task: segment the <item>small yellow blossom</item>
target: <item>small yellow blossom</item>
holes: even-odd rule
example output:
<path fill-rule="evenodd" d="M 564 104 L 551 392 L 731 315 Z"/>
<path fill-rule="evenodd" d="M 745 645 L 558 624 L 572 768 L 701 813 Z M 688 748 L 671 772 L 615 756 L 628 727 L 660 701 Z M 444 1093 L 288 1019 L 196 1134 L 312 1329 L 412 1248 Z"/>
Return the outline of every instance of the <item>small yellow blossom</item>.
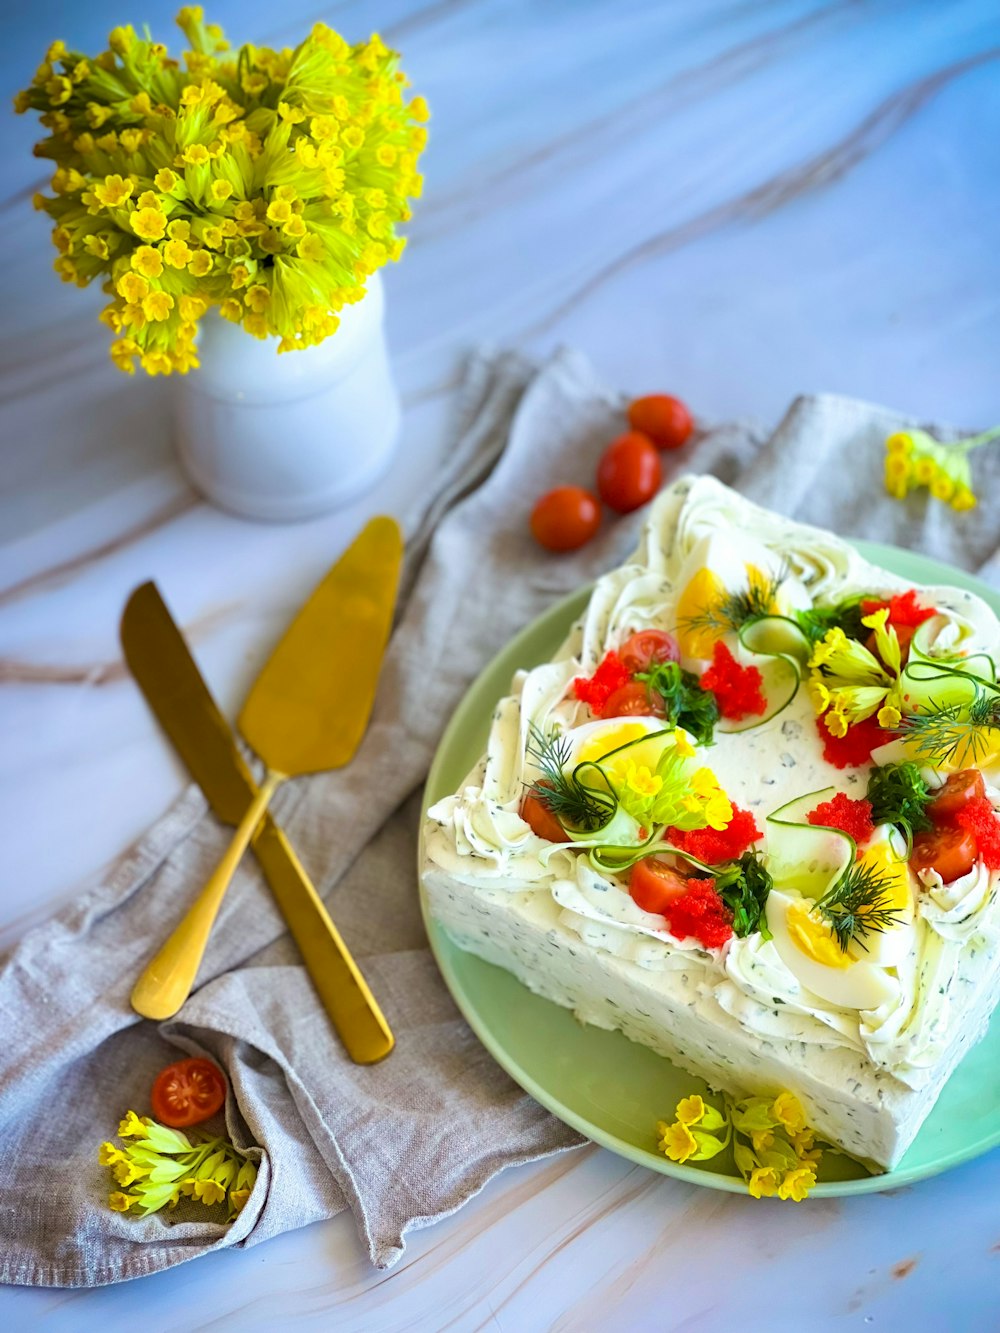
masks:
<path fill-rule="evenodd" d="M 816 1173 L 809 1167 L 799 1166 L 785 1173 L 784 1177 L 778 1189 L 778 1196 L 784 1200 L 801 1201 L 807 1197 L 809 1191 L 816 1181 Z"/>
<path fill-rule="evenodd" d="M 132 1197 L 121 1191 L 114 1191 L 109 1196 L 108 1202 L 111 1209 L 118 1212 L 127 1212 L 135 1201 Z"/>
<path fill-rule="evenodd" d="M 688 1126 L 678 1120 L 669 1125 L 664 1122 L 659 1122 L 658 1131 L 660 1135 L 659 1148 L 672 1160 L 679 1163 L 685 1163 L 697 1150 L 697 1142 Z"/>
<path fill-rule="evenodd" d="M 106 207 L 120 207 L 132 196 L 134 189 L 133 182 L 117 174 L 105 176 L 103 183 L 94 186 L 93 192 L 99 203 Z"/>
<path fill-rule="evenodd" d="M 161 321 L 167 319 L 174 306 L 174 299 L 169 293 L 162 291 L 153 291 L 143 299 L 142 304 L 143 313 L 149 321 Z"/>
<path fill-rule="evenodd" d="M 138 247 L 132 254 L 130 261 L 132 267 L 139 273 L 148 278 L 159 278 L 163 271 L 163 260 L 158 250 L 148 244 Z"/>
<path fill-rule="evenodd" d="M 773 1131 L 769 1129 L 751 1131 L 751 1140 L 753 1148 L 756 1153 L 761 1153 L 771 1148 L 774 1143 L 774 1135 Z"/>
<path fill-rule="evenodd" d="M 320 237 L 313 232 L 303 237 L 299 242 L 297 248 L 298 255 L 303 259 L 318 262 L 322 260 L 325 254 L 325 247 Z"/>
<path fill-rule="evenodd" d="M 799 1100 L 791 1093 L 786 1091 L 780 1093 L 775 1099 L 772 1105 L 772 1112 L 776 1120 L 790 1133 L 800 1133 L 804 1131 L 806 1126 L 805 1112 Z"/>
<path fill-rule="evenodd" d="M 223 179 L 217 179 L 212 182 L 211 189 L 211 195 L 216 202 L 224 202 L 232 195 L 234 187 L 230 181 Z"/>
<path fill-rule="evenodd" d="M 213 271 L 213 259 L 207 250 L 202 249 L 192 252 L 190 261 L 188 265 L 189 272 L 196 278 L 203 278 Z"/>
<path fill-rule="evenodd" d="M 162 252 L 165 262 L 175 269 L 183 269 L 190 261 L 194 253 L 183 239 L 171 239 L 163 247 Z"/>
<path fill-rule="evenodd" d="M 181 155 L 182 159 L 187 165 L 200 166 L 207 164 L 210 159 L 210 154 L 206 146 L 199 143 L 195 143 L 190 145 L 184 149 Z"/>
<path fill-rule="evenodd" d="M 116 285 L 116 290 L 127 303 L 140 303 L 149 291 L 149 283 L 144 277 L 135 272 L 126 272 L 119 279 Z"/>
<path fill-rule="evenodd" d="M 164 236 L 166 229 L 166 219 L 163 213 L 154 208 L 144 207 L 137 210 L 130 215 L 130 223 L 135 234 L 145 241 L 158 241 Z"/>
<path fill-rule="evenodd" d="M 878 711 L 877 718 L 879 726 L 889 730 L 894 730 L 899 727 L 902 715 L 900 711 L 897 707 L 890 705 L 885 705 Z"/>
<path fill-rule="evenodd" d="M 774 1167 L 757 1167 L 752 1171 L 747 1184 L 748 1190 L 752 1197 L 758 1199 L 766 1197 L 772 1197 L 779 1192 L 780 1185 L 778 1173 Z"/>
<path fill-rule="evenodd" d="M 118 1133 L 119 1138 L 143 1138 L 147 1136 L 148 1132 L 146 1123 L 133 1111 L 129 1110 L 119 1124 Z"/>
<path fill-rule="evenodd" d="M 676 1110 L 676 1119 L 683 1125 L 691 1125 L 696 1124 L 704 1118 L 706 1108 L 702 1097 L 696 1093 L 681 1100 L 678 1104 Z"/>
<path fill-rule="evenodd" d="M 625 767 L 624 781 L 626 785 L 632 792 L 641 797 L 655 797 L 664 785 L 662 777 L 652 774 L 647 765 L 638 765 L 633 761 L 628 761 Z"/>

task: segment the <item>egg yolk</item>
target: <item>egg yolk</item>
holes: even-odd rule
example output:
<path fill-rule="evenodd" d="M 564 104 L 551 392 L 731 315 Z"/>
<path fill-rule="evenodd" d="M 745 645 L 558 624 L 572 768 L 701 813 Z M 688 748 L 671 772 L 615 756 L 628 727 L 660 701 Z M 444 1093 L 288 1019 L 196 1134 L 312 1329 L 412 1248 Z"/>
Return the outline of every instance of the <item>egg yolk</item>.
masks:
<path fill-rule="evenodd" d="M 870 867 L 886 884 L 885 901 L 882 905 L 895 911 L 901 918 L 910 913 L 912 904 L 909 867 L 906 860 L 900 860 L 895 856 L 891 847 L 885 843 L 879 843 L 864 851 L 860 858 L 860 863 Z"/>
<path fill-rule="evenodd" d="M 786 923 L 790 938 L 805 955 L 817 963 L 837 969 L 846 969 L 855 961 L 842 951 L 835 935 L 830 927 L 812 914 L 809 902 L 804 900 L 791 902 L 787 908 Z"/>
<path fill-rule="evenodd" d="M 721 630 L 691 624 L 706 614 L 725 594 L 725 586 L 720 578 L 709 568 L 703 567 L 694 574 L 679 597 L 676 612 L 678 625 L 677 638 L 682 654 L 688 657 L 707 659 L 712 657 L 714 644 L 723 636 Z"/>

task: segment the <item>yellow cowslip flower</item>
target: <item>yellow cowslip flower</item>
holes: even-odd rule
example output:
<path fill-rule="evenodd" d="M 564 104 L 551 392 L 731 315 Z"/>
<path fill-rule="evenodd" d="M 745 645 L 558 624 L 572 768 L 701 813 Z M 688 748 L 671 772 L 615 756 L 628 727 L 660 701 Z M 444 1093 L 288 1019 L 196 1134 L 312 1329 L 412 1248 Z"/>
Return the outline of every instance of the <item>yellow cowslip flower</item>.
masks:
<path fill-rule="evenodd" d="M 194 253 L 184 240 L 178 239 L 171 239 L 162 247 L 162 254 L 165 262 L 175 269 L 184 269 Z"/>
<path fill-rule="evenodd" d="M 364 133 L 357 125 L 350 125 L 341 133 L 341 139 L 351 150 L 356 151 L 360 150 L 364 143 L 365 137 Z"/>
<path fill-rule="evenodd" d="M 193 1191 L 194 1197 L 207 1206 L 222 1202 L 226 1197 L 226 1188 L 214 1179 L 195 1180 Z"/>
<path fill-rule="evenodd" d="M 174 306 L 174 298 L 168 293 L 158 289 L 149 293 L 141 302 L 143 312 L 147 319 L 154 322 L 166 320 Z"/>
<path fill-rule="evenodd" d="M 805 1112 L 798 1098 L 788 1091 L 783 1091 L 777 1095 L 771 1107 L 771 1114 L 785 1130 L 794 1134 L 802 1133 L 806 1127 Z"/>
<path fill-rule="evenodd" d="M 951 478 L 945 473 L 939 472 L 932 481 L 929 489 L 934 498 L 946 502 L 950 501 L 955 491 L 955 485 Z"/>
<path fill-rule="evenodd" d="M 964 486 L 959 486 L 951 500 L 951 507 L 957 511 L 966 511 L 976 506 L 977 502 L 977 498 L 969 488 Z"/>
<path fill-rule="evenodd" d="M 932 457 L 921 457 L 916 459 L 913 465 L 913 477 L 918 484 L 929 485 L 938 474 L 938 465 Z"/>
<path fill-rule="evenodd" d="M 625 767 L 624 782 L 629 791 L 640 797 L 655 797 L 663 787 L 663 778 L 653 774 L 647 765 L 638 765 L 633 761 L 628 761 Z"/>
<path fill-rule="evenodd" d="M 180 178 L 174 171 L 166 167 L 159 169 L 154 177 L 154 182 L 158 190 L 165 194 L 171 193 L 180 183 Z"/>
<path fill-rule="evenodd" d="M 209 307 L 209 302 L 204 296 L 185 294 L 179 298 L 179 310 L 183 320 L 196 323 Z"/>
<path fill-rule="evenodd" d="M 121 1191 L 113 1191 L 109 1196 L 108 1200 L 109 1206 L 112 1210 L 123 1213 L 128 1211 L 132 1206 L 135 1201 L 133 1197 Z"/>
<path fill-rule="evenodd" d="M 678 1163 L 685 1163 L 697 1150 L 697 1142 L 688 1126 L 678 1120 L 669 1125 L 661 1121 L 657 1127 L 660 1137 L 658 1146 L 667 1157 Z"/>
<path fill-rule="evenodd" d="M 283 225 L 282 230 L 284 235 L 297 240 L 303 237 L 307 234 L 307 230 L 306 225 L 301 216 L 297 214 L 295 214 Z"/>
<path fill-rule="evenodd" d="M 824 720 L 826 727 L 833 736 L 839 738 L 846 736 L 850 721 L 840 705 L 836 703 L 826 714 Z"/>
<path fill-rule="evenodd" d="M 290 202 L 284 199 L 274 199 L 268 204 L 266 215 L 269 220 L 276 223 L 284 223 L 291 217 L 292 211 Z"/>
<path fill-rule="evenodd" d="M 775 1139 L 773 1130 L 769 1129 L 751 1131 L 751 1140 L 754 1152 L 759 1153 L 765 1152 L 773 1146 Z"/>
<path fill-rule="evenodd" d="M 151 208 L 163 212 L 162 200 L 158 193 L 152 190 L 148 190 L 140 194 L 137 201 L 137 208 Z"/>
<path fill-rule="evenodd" d="M 85 108 L 85 114 L 89 125 L 94 129 L 100 129 L 112 116 L 112 108 L 90 101 Z"/>
<path fill-rule="evenodd" d="M 245 264 L 240 263 L 233 266 L 230 270 L 230 281 L 233 291 L 239 290 L 250 282 L 252 276 L 251 271 Z"/>
<path fill-rule="evenodd" d="M 138 273 L 130 271 L 123 274 L 116 283 L 116 289 L 118 293 L 127 303 L 140 303 L 148 293 L 150 289 L 148 281 Z"/>
<path fill-rule="evenodd" d="M 147 278 L 159 278 L 163 271 L 163 261 L 159 251 L 150 245 L 143 245 L 134 250 L 130 259 L 131 267 Z"/>
<path fill-rule="evenodd" d="M 260 72 L 253 72 L 247 71 L 241 77 L 241 86 L 244 92 L 252 96 L 259 96 L 267 89 L 269 82 L 267 75 Z"/>
<path fill-rule="evenodd" d="M 265 311 L 270 301 L 270 294 L 266 286 L 258 284 L 248 288 L 244 296 L 245 303 L 253 312 L 260 313 Z"/>
<path fill-rule="evenodd" d="M 119 1161 L 126 1160 L 126 1154 L 124 1153 L 109 1141 L 106 1141 L 100 1145 L 98 1152 L 98 1160 L 100 1165 L 105 1166 L 112 1166 Z"/>
<path fill-rule="evenodd" d="M 47 64 L 51 66 L 68 54 L 68 49 L 64 40 L 60 39 L 55 39 L 49 46 L 46 51 L 45 60 Z"/>
<path fill-rule="evenodd" d="M 811 1188 L 816 1182 L 816 1174 L 810 1167 L 798 1166 L 786 1172 L 778 1190 L 779 1197 L 784 1200 L 801 1201 L 806 1198 Z"/>
<path fill-rule="evenodd" d="M 676 1118 L 683 1125 L 689 1125 L 696 1124 L 704 1118 L 706 1108 L 703 1098 L 696 1093 L 681 1100 L 676 1107 Z"/>
<path fill-rule="evenodd" d="M 187 146 L 181 154 L 182 161 L 186 164 L 196 166 L 206 165 L 210 160 L 210 155 L 207 147 L 200 143 L 196 143 Z"/>
<path fill-rule="evenodd" d="M 191 236 L 191 224 L 186 218 L 177 218 L 170 221 L 167 227 L 167 235 L 171 240 L 184 241 L 188 241 Z"/>
<path fill-rule="evenodd" d="M 112 360 L 118 369 L 130 374 L 135 374 L 134 358 L 139 351 L 139 345 L 134 339 L 127 337 L 114 340 L 110 348 L 110 353 Z"/>
<path fill-rule="evenodd" d="M 82 156 L 86 156 L 94 152 L 96 145 L 93 135 L 88 132 L 83 132 L 73 140 L 73 149 Z"/>
<path fill-rule="evenodd" d="M 144 353 L 141 358 L 142 367 L 149 375 L 170 374 L 174 367 L 171 356 L 166 351 L 154 351 Z"/>
<path fill-rule="evenodd" d="M 398 157 L 398 151 L 392 144 L 380 144 L 376 150 L 376 158 L 379 164 L 387 168 L 391 168 L 395 164 Z"/>
<path fill-rule="evenodd" d="M 105 177 L 102 183 L 98 184 L 93 187 L 94 196 L 102 206 L 110 208 L 122 206 L 132 195 L 134 191 L 134 183 L 118 174 L 113 174 Z"/>
<path fill-rule="evenodd" d="M 297 253 L 303 259 L 318 262 L 322 261 L 326 252 L 326 248 L 321 238 L 316 233 L 309 233 L 300 240 L 297 247 Z"/>
<path fill-rule="evenodd" d="M 691 758 L 695 756 L 696 751 L 689 738 L 688 734 L 684 728 L 677 726 L 674 730 L 672 739 L 675 751 L 679 755 L 684 758 Z"/>
<path fill-rule="evenodd" d="M 297 124 L 303 122 L 306 118 L 306 112 L 300 107 L 294 106 L 284 101 L 279 101 L 277 108 L 278 115 L 281 120 L 291 125 Z"/>
<path fill-rule="evenodd" d="M 233 298 L 226 298 L 220 303 L 219 312 L 221 316 L 231 322 L 237 323 L 241 321 L 243 316 L 243 307 L 241 303 Z"/>
<path fill-rule="evenodd" d="M 216 179 L 211 184 L 210 191 L 212 198 L 217 202 L 224 202 L 232 195 L 234 187 L 230 181 L 223 179 Z"/>
<path fill-rule="evenodd" d="M 50 183 L 52 188 L 56 193 L 63 194 L 76 193 L 83 189 L 87 182 L 86 177 L 74 168 L 59 167 L 54 173 Z"/>
<path fill-rule="evenodd" d="M 52 77 L 45 82 L 44 89 L 53 106 L 62 105 L 69 101 L 73 91 L 73 85 L 69 77 L 58 75 Z"/>
<path fill-rule="evenodd" d="M 253 336 L 259 339 L 265 339 L 269 332 L 266 317 L 262 314 L 253 312 L 245 316 L 243 322 L 243 328 Z"/>
<path fill-rule="evenodd" d="M 147 1125 L 134 1111 L 128 1110 L 124 1118 L 120 1121 L 118 1129 L 118 1138 L 145 1138 L 148 1133 Z"/>
<path fill-rule="evenodd" d="M 144 130 L 133 128 L 122 129 L 119 135 L 119 143 L 129 154 L 137 153 L 147 138 Z"/>
<path fill-rule="evenodd" d="M 211 273 L 214 267 L 212 257 L 207 250 L 202 249 L 193 252 L 188 267 L 190 274 L 197 278 L 202 278 Z"/>
<path fill-rule="evenodd" d="M 778 1173 L 774 1167 L 765 1166 L 753 1169 L 748 1181 L 748 1192 L 756 1199 L 767 1197 L 772 1197 L 779 1192 L 779 1178 Z"/>
<path fill-rule="evenodd" d="M 129 220 L 133 230 L 137 236 L 146 241 L 158 241 L 164 236 L 166 229 L 166 216 L 156 208 L 146 207 L 138 209 L 132 213 Z"/>
<path fill-rule="evenodd" d="M 429 108 L 425 100 L 421 95 L 412 99 L 409 104 L 408 109 L 411 118 L 419 122 L 424 123 L 428 121 L 430 117 Z"/>
<path fill-rule="evenodd" d="M 885 705 L 877 712 L 877 719 L 879 726 L 889 730 L 894 730 L 899 726 L 902 714 L 898 708 L 892 705 Z"/>

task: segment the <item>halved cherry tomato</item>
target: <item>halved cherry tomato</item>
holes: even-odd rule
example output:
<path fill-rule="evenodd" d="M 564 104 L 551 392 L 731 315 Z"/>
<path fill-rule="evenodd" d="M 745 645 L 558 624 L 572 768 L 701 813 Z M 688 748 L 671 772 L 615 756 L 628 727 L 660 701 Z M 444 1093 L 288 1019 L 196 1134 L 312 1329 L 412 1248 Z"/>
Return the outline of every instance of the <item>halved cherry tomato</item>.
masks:
<path fill-rule="evenodd" d="M 633 430 L 641 432 L 649 437 L 657 448 L 663 450 L 679 448 L 688 440 L 693 427 L 691 413 L 682 401 L 670 395 L 654 394 L 641 397 L 630 403 L 627 412 L 629 423 Z"/>
<path fill-rule="evenodd" d="M 662 478 L 662 468 L 658 452 L 648 437 L 635 431 L 620 435 L 607 446 L 599 462 L 597 473 L 597 486 L 600 497 L 610 508 L 620 513 L 631 512 L 650 500 L 659 488 Z"/>
<path fill-rule="evenodd" d="M 680 649 L 675 637 L 664 631 L 653 629 L 647 629 L 633 633 L 618 650 L 620 659 L 631 675 L 648 671 L 651 665 L 670 661 L 677 662 L 680 658 Z"/>
<path fill-rule="evenodd" d="M 597 498 L 590 492 L 580 487 L 567 485 L 553 489 L 539 498 L 531 513 L 530 526 L 535 539 L 546 549 L 559 552 L 577 549 L 593 537 L 600 525 L 600 507 Z"/>
<path fill-rule="evenodd" d="M 180 1128 L 198 1124 L 208 1119 L 222 1107 L 226 1093 L 225 1077 L 215 1064 L 205 1059 L 191 1058 L 171 1064 L 161 1071 L 154 1082 L 151 1094 L 151 1105 L 154 1118 L 171 1127 Z"/>
<path fill-rule="evenodd" d="M 936 824 L 946 823 L 953 820 L 962 808 L 972 800 L 986 796 L 983 776 L 978 769 L 966 769 L 951 774 L 927 807 L 927 813 Z"/>
<path fill-rule="evenodd" d="M 977 846 L 974 833 L 958 826 L 945 824 L 930 831 L 919 833 L 914 839 L 910 862 L 913 869 L 918 872 L 925 869 L 934 869 L 947 884 L 971 871 L 977 857 Z"/>
<path fill-rule="evenodd" d="M 632 681 L 613 692 L 605 704 L 600 714 L 602 719 L 626 716 L 642 716 L 665 717 L 665 711 L 661 696 L 648 688 L 644 682 Z"/>
<path fill-rule="evenodd" d="M 644 911 L 662 914 L 668 906 L 687 891 L 687 879 L 670 864 L 655 858 L 644 858 L 633 865 L 629 878 L 629 893 L 638 906 Z"/>
<path fill-rule="evenodd" d="M 571 841 L 570 835 L 566 833 L 553 813 L 543 801 L 530 793 L 526 793 L 521 802 L 520 811 L 521 818 L 525 820 L 537 836 L 554 843 Z"/>

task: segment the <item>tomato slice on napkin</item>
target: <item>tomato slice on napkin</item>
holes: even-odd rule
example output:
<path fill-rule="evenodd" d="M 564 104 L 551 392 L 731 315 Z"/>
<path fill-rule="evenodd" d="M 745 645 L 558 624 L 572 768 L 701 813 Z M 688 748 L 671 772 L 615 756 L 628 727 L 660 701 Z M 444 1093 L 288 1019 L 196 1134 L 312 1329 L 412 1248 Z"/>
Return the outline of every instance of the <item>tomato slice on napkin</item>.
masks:
<path fill-rule="evenodd" d="M 217 1066 L 205 1059 L 191 1058 L 171 1064 L 160 1072 L 153 1084 L 151 1098 L 153 1116 L 163 1124 L 176 1128 L 191 1126 L 207 1120 L 223 1106 L 226 1093 L 226 1084 L 224 1076 Z"/>

